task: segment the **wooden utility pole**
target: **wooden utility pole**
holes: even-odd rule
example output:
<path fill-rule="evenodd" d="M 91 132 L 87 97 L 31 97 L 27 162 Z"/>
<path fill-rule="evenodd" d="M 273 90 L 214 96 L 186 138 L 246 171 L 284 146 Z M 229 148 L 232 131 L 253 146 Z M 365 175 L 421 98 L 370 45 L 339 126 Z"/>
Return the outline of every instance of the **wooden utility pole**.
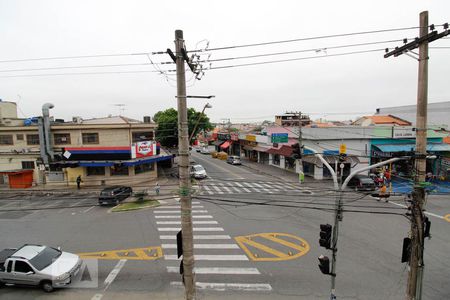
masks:
<path fill-rule="evenodd" d="M 428 41 L 423 41 L 419 46 L 418 90 L 417 99 L 416 134 L 415 173 L 414 184 L 414 190 L 412 196 L 411 219 L 411 236 L 410 267 L 408 275 L 407 295 L 406 299 L 410 300 L 421 299 L 421 293 L 423 269 L 423 250 L 424 246 L 423 229 L 423 220 L 424 186 L 420 184 L 425 182 L 426 169 L 427 123 L 427 103 L 428 81 Z M 425 37 L 428 33 L 428 11 L 425 11 L 420 14 L 420 37 Z"/>
<path fill-rule="evenodd" d="M 391 56 L 395 57 L 406 54 L 414 58 L 417 58 L 409 53 L 416 54 L 411 50 L 419 48 L 418 62 L 419 60 L 418 78 L 417 114 L 416 119 L 416 137 L 415 168 L 414 187 L 412 195 L 411 212 L 411 243 L 409 249 L 409 269 L 406 296 L 406 300 L 420 300 L 422 291 L 422 282 L 424 265 L 423 261 L 424 241 L 424 219 L 423 210 L 425 195 L 425 187 L 427 144 L 427 105 L 428 83 L 428 44 L 450 34 L 448 23 L 443 24 L 444 31 L 438 33 L 434 25 L 428 26 L 428 11 L 424 11 L 420 13 L 420 36 L 409 43 L 405 40 L 405 44 L 390 51 L 386 49 L 385 59 Z M 427 32 L 430 28 L 431 32 Z"/>
<path fill-rule="evenodd" d="M 176 61 L 177 81 L 178 117 L 178 144 L 179 166 L 179 181 L 180 191 L 181 213 L 181 220 L 183 259 L 183 280 L 185 287 L 185 299 L 190 300 L 195 299 L 196 295 L 194 273 L 193 235 L 192 212 L 191 187 L 189 169 L 189 141 L 187 111 L 186 88 L 184 58 L 183 53 L 184 47 L 183 30 L 175 30 Z"/>

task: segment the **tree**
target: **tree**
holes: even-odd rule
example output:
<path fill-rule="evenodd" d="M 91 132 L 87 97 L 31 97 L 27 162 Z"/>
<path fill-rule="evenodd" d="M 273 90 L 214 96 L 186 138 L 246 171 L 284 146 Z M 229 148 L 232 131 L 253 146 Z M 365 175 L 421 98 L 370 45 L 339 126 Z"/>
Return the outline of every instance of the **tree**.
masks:
<path fill-rule="evenodd" d="M 169 108 L 164 111 L 160 111 L 155 114 L 153 118 L 156 123 L 158 124 L 158 128 L 156 132 L 156 139 L 160 142 L 162 146 L 173 147 L 177 147 L 178 143 L 178 114 L 177 110 L 173 108 Z M 211 124 L 209 119 L 205 113 L 198 112 L 193 108 L 189 108 L 187 112 L 188 114 L 188 122 L 189 136 L 198 120 L 198 125 L 195 132 L 194 137 L 195 137 L 197 133 L 203 130 L 209 130 L 214 128 Z"/>

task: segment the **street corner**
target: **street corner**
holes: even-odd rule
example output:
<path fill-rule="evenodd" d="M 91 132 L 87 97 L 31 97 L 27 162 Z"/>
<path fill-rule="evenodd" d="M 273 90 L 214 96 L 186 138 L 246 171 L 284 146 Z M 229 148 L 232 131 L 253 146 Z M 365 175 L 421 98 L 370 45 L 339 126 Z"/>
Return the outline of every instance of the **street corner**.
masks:
<path fill-rule="evenodd" d="M 444 216 L 444 220 L 447 220 L 445 221 L 450 222 L 450 214 L 448 214 Z"/>
<path fill-rule="evenodd" d="M 161 246 L 156 246 L 152 247 L 148 247 L 117 250 L 113 250 L 93 252 L 78 253 L 79 257 L 83 259 L 91 259 L 114 260 L 119 260 L 123 259 L 130 260 L 156 260 L 163 257 L 163 252 Z"/>
<path fill-rule="evenodd" d="M 286 233 L 259 233 L 243 236 L 238 236 L 234 238 L 238 244 L 251 260 L 256 261 L 282 261 L 296 259 L 308 253 L 310 249 L 310 245 L 302 238 Z"/>

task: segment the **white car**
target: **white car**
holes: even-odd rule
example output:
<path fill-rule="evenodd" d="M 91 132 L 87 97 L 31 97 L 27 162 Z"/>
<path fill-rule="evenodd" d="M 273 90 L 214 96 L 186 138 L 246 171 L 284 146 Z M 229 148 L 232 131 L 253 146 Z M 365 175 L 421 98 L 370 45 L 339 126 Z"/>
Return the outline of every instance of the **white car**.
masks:
<path fill-rule="evenodd" d="M 26 244 L 18 249 L 5 249 L 0 252 L 0 286 L 7 284 L 36 286 L 40 286 L 45 292 L 52 292 L 55 288 L 67 286 L 71 283 L 80 270 L 82 262 L 78 255 L 62 251 L 56 248 L 46 246 L 31 244 Z"/>
<path fill-rule="evenodd" d="M 206 171 L 203 167 L 203 166 L 196 164 L 198 165 L 195 165 L 191 166 L 191 168 L 190 172 L 191 176 L 195 178 L 196 179 L 203 179 L 207 177 L 207 175 Z"/>
<path fill-rule="evenodd" d="M 203 147 L 200 152 L 202 154 L 210 154 L 211 153 L 209 149 L 207 147 Z"/>

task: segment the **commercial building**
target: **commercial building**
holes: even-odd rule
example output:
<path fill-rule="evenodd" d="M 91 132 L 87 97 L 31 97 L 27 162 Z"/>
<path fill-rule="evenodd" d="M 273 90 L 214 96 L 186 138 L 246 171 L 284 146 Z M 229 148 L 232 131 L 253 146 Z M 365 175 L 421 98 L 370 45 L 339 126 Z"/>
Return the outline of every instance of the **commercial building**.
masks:
<path fill-rule="evenodd" d="M 67 122 L 49 117 L 48 110 L 54 106 L 47 104 L 43 106 L 43 117 L 19 120 L 8 102 L 8 114 L 3 114 L 7 110 L 1 109 L 2 117 L 0 123 L 0 170 L 4 175 L 0 177 L 0 183 L 9 184 L 8 172 L 16 172 L 20 170 L 33 170 L 33 185 L 49 183 L 71 185 L 75 183 L 77 177 L 81 175 L 84 185 L 98 185 L 147 181 L 157 178 L 157 161 L 171 160 L 172 156 L 159 148 L 154 140 L 156 124 L 145 118 L 146 122 L 135 120 L 121 116 L 115 116 L 85 120 L 75 116 L 71 122 Z M 0 102 L 0 107 L 4 107 L 5 102 Z"/>

